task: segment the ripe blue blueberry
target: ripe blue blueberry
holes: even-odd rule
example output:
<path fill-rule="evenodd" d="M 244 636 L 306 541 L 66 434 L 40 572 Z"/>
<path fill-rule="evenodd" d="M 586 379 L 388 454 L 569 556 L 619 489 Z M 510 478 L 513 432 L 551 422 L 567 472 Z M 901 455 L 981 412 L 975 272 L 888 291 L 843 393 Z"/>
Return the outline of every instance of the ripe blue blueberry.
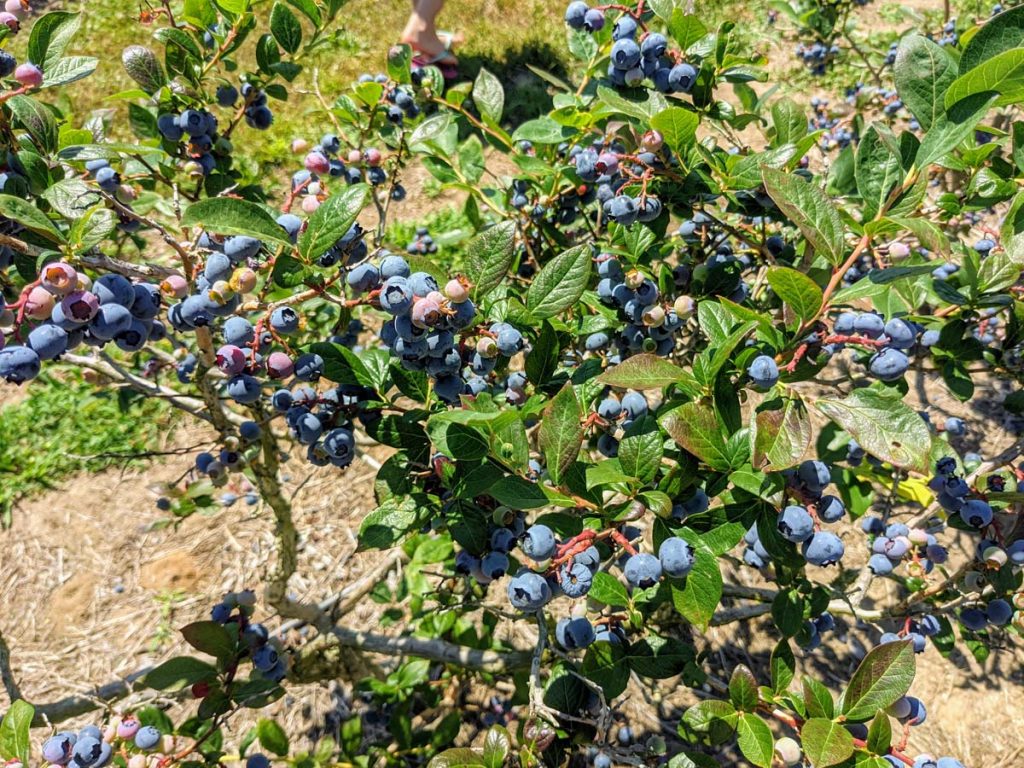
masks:
<path fill-rule="evenodd" d="M 777 518 L 777 528 L 784 539 L 796 543 L 800 543 L 809 539 L 814 533 L 814 520 L 806 508 L 802 506 L 791 505 L 784 508 Z"/>
<path fill-rule="evenodd" d="M 806 560 L 813 565 L 820 566 L 828 566 L 839 562 L 845 552 L 845 548 L 839 537 L 828 531 L 818 531 L 802 544 L 802 551 Z"/>
<path fill-rule="evenodd" d="M 544 577 L 531 571 L 524 571 L 514 576 L 509 582 L 507 590 L 509 600 L 512 606 L 522 611 L 535 611 L 541 608 L 551 597 L 551 589 Z"/>
<path fill-rule="evenodd" d="M 757 389 L 766 390 L 774 386 L 779 380 L 779 370 L 774 358 L 768 355 L 760 355 L 754 359 L 748 368 L 747 373 L 753 384 Z"/>
<path fill-rule="evenodd" d="M 665 575 L 675 578 L 683 578 L 692 570 L 695 560 L 693 550 L 687 542 L 680 537 L 669 537 L 664 540 L 659 548 L 658 557 Z"/>
<path fill-rule="evenodd" d="M 639 553 L 630 557 L 625 561 L 624 574 L 627 581 L 633 588 L 646 588 L 655 585 L 662 574 L 662 567 L 658 558 L 648 553 Z"/>
<path fill-rule="evenodd" d="M 521 548 L 526 555 L 536 561 L 547 560 L 555 554 L 557 543 L 553 532 L 548 526 L 541 524 L 534 524 L 526 532 L 521 543 Z"/>

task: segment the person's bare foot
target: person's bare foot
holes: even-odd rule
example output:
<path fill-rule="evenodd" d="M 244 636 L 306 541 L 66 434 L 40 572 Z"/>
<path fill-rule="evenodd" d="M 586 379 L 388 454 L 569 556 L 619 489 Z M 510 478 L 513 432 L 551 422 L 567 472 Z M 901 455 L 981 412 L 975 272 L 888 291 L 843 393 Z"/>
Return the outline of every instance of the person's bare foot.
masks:
<path fill-rule="evenodd" d="M 401 37 L 401 42 L 410 45 L 415 51 L 438 65 L 455 66 L 459 61 L 449 50 L 450 46 L 461 42 L 461 36 L 456 35 L 451 37 L 447 42 L 438 35 L 436 29 L 414 16 L 409 21 Z"/>

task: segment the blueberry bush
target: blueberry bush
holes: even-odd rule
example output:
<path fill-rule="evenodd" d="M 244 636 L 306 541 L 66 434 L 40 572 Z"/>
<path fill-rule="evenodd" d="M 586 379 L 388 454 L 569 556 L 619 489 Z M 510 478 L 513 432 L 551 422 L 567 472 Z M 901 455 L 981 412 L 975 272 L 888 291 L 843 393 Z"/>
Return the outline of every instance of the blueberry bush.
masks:
<path fill-rule="evenodd" d="M 875 85 L 850 88 L 847 118 L 815 98 L 810 111 L 765 87 L 765 60 L 746 51 L 732 22 L 711 30 L 679 0 L 567 5 L 566 42 L 578 65 L 567 79 L 548 74 L 552 105 L 541 116 L 510 125 L 501 80 L 485 68 L 473 81 L 446 86 L 439 69 L 413 67 L 408 47 L 391 48 L 384 73 L 364 76 L 340 94 L 292 87 L 339 22 L 345 0 L 183 0 L 147 10 L 154 43 L 124 50 L 122 64 L 137 87 L 116 95 L 128 124 L 73 114 L 59 95 L 96 69 L 96 57 L 66 54 L 81 18 L 59 10 L 29 19 L 27 2 L 8 0 L 0 32 L 28 37 L 27 60 L 0 52 L 2 378 L 25 385 L 46 369 L 80 368 L 99 386 L 132 389 L 208 422 L 219 440 L 157 504 L 175 520 L 217 503 L 263 505 L 277 540 L 276 560 L 261 601 L 277 626 L 254 622 L 255 593 L 230 593 L 182 633 L 195 652 L 85 696 L 34 706 L 16 696 L 5 645 L 0 658 L 12 703 L 0 726 L 0 757 L 77 768 L 195 766 L 244 759 L 248 768 L 326 765 L 715 765 L 958 768 L 957 756 L 907 753 L 908 733 L 925 720 L 927 703 L 908 695 L 918 654 L 931 642 L 945 655 L 958 647 L 983 659 L 1024 631 L 1023 442 L 977 454 L 961 451 L 971 422 L 915 407 L 908 379 L 915 375 L 966 403 L 998 381 L 1024 381 L 1024 125 L 1014 107 L 1024 96 L 1024 6 L 944 28 L 942 40 L 908 32 L 893 48 Z M 290 454 L 338 474 L 377 444 L 389 449 L 373 483 L 378 507 L 361 522 L 359 545 L 405 567 L 397 593 L 376 576 L 310 604 L 290 595 L 298 534 L 279 465 Z M 229 752 L 224 734 L 241 708 L 261 709 L 295 684 L 337 679 L 357 684 L 376 719 L 351 719 L 312 752 L 296 752 L 281 724 L 265 718 Z M 414 164 L 463 196 L 468 239 L 417 228 L 407 243 L 394 242 L 388 215 L 408 197 L 403 181 Z M 274 130 L 274 107 L 304 91 L 312 136 L 293 140 L 286 174 L 265 178 L 246 157 L 247 132 Z M 140 685 L 199 703 L 181 723 L 152 706 L 33 743 L 29 725 L 49 726 L 125 697 Z M 716 669 L 700 637 L 711 627 L 759 619 L 775 647 L 765 668 Z M 628 690 L 692 688 L 701 696 L 661 733 L 636 734 L 619 709 Z M 812 67 L 824 67 L 857 4 L 817 1 L 787 10 L 816 36 Z M 840 624 L 870 626 L 876 642 L 825 677 L 802 665 Z M 463 716 L 440 689 L 494 689 L 479 738 L 460 732 Z M 395 607 L 398 633 L 345 626 L 345 611 L 368 594 Z M 1017 390 L 1002 407 L 1024 413 Z"/>

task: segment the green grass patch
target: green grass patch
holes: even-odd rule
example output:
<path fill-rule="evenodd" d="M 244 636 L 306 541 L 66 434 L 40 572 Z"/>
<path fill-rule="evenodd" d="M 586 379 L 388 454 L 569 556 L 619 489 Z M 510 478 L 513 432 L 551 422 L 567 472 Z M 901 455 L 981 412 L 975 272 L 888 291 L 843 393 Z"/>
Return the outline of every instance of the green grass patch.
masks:
<path fill-rule="evenodd" d="M 29 394 L 25 400 L 0 408 L 0 520 L 6 528 L 10 523 L 12 508 L 18 501 L 57 487 L 72 474 L 84 471 L 95 472 L 114 466 L 124 467 L 139 462 L 131 455 L 154 448 L 159 434 L 167 432 L 172 408 L 160 400 L 142 397 L 127 390 L 102 390 L 84 382 L 78 374 L 68 373 L 62 381 L 45 374 L 29 386 Z"/>

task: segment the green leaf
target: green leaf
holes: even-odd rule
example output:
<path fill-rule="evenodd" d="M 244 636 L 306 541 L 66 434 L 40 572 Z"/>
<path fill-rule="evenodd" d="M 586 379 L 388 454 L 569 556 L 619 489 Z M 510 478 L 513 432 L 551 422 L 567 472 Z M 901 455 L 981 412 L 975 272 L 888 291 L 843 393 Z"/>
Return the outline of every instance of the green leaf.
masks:
<path fill-rule="evenodd" d="M 784 638 L 773 649 L 770 659 L 770 671 L 773 691 L 778 694 L 786 692 L 795 677 L 795 659 L 792 649 L 788 640 Z"/>
<path fill-rule="evenodd" d="M 548 498 L 537 484 L 516 476 L 507 476 L 496 482 L 487 492 L 500 503 L 519 510 L 533 509 L 547 506 L 549 502 Z"/>
<path fill-rule="evenodd" d="M 579 454 L 583 442 L 582 411 L 571 382 L 567 382 L 546 408 L 540 422 L 538 433 L 538 444 L 545 456 L 546 464 L 553 483 L 558 485 Z"/>
<path fill-rule="evenodd" d="M 773 145 L 777 147 L 789 144 L 795 144 L 807 134 L 807 117 L 804 109 L 791 99 L 786 96 L 773 103 L 771 110 L 773 127 L 775 132 Z"/>
<path fill-rule="evenodd" d="M 571 713 L 577 711 L 583 700 L 587 687 L 574 668 L 566 662 L 556 661 L 552 667 L 544 690 L 543 699 L 545 705 L 562 712 Z"/>
<path fill-rule="evenodd" d="M 7 102 L 18 124 L 25 129 L 46 153 L 52 153 L 57 150 L 58 142 L 58 129 L 56 121 L 50 109 L 32 97 L 21 95 L 13 97 Z"/>
<path fill-rule="evenodd" d="M 655 679 L 666 679 L 682 673 L 696 661 L 696 650 L 692 645 L 675 638 L 665 638 L 649 633 L 643 639 L 630 644 L 628 651 L 628 662 L 631 670 L 640 676 Z"/>
<path fill-rule="evenodd" d="M 69 44 L 81 25 L 81 14 L 58 11 L 45 14 L 33 23 L 27 48 L 27 60 L 37 65 L 46 75 L 48 71 L 64 54 Z"/>
<path fill-rule="evenodd" d="M 90 56 L 71 56 L 60 59 L 44 73 L 43 88 L 66 85 L 89 76 L 96 68 L 98 64 L 98 59 Z"/>
<path fill-rule="evenodd" d="M 608 386 L 641 390 L 650 389 L 659 389 L 675 384 L 689 394 L 696 394 L 701 389 L 690 372 L 657 355 L 644 353 L 629 357 L 618 365 L 612 367 L 597 377 L 597 381 Z"/>
<path fill-rule="evenodd" d="M 483 765 L 483 758 L 477 751 L 464 746 L 455 746 L 455 748 L 436 754 L 427 764 L 427 768 L 478 768 Z"/>
<path fill-rule="evenodd" d="M 479 113 L 484 122 L 492 126 L 497 126 L 500 122 L 503 110 L 505 97 L 502 85 L 498 78 L 482 66 L 473 84 L 472 97 Z"/>
<path fill-rule="evenodd" d="M 999 54 L 961 75 L 949 87 L 944 96 L 944 102 L 947 109 L 966 98 L 980 93 L 993 92 L 1000 94 L 997 105 L 1012 104 L 1024 99 L 1024 49 L 1016 48 Z"/>
<path fill-rule="evenodd" d="M 739 717 L 737 725 L 738 746 L 743 754 L 752 764 L 761 768 L 770 768 L 774 754 L 774 740 L 770 729 L 766 722 L 758 715 L 747 712 L 742 712 Z"/>
<path fill-rule="evenodd" d="M 231 235 L 245 235 L 271 241 L 291 247 L 291 241 L 283 229 L 265 209 L 255 203 L 233 198 L 220 197 L 206 199 L 192 204 L 185 210 L 182 220 L 182 226 L 187 227 L 199 226 L 208 232 Z"/>
<path fill-rule="evenodd" d="M 515 222 L 507 221 L 484 230 L 470 241 L 466 246 L 466 260 L 469 267 L 469 274 L 473 283 L 474 298 L 479 301 L 502 282 L 514 262 Z"/>
<path fill-rule="evenodd" d="M 906 694 L 913 680 L 915 672 L 915 662 L 912 644 L 907 641 L 897 641 L 876 646 L 864 658 L 853 675 L 843 697 L 841 710 L 848 720 L 863 721 L 889 706 Z"/>
<path fill-rule="evenodd" d="M 789 394 L 780 401 L 771 401 L 765 404 L 757 411 L 750 434 L 751 448 L 751 463 L 754 468 L 766 472 L 779 471 L 796 465 L 801 460 L 812 440 L 813 430 L 807 410 L 797 392 L 790 390 Z M 777 404 L 781 407 L 772 407 Z"/>
<path fill-rule="evenodd" d="M 780 209 L 801 231 L 809 243 L 832 264 L 837 266 L 843 262 L 845 249 L 843 224 L 836 209 L 821 189 L 795 175 L 765 167 L 761 169 L 766 191 Z"/>
<path fill-rule="evenodd" d="M 523 123 L 515 130 L 512 137 L 513 141 L 521 141 L 525 140 L 535 144 L 557 144 L 570 138 L 577 131 L 569 127 L 561 125 L 550 117 L 544 116 Z"/>
<path fill-rule="evenodd" d="M 805 706 L 810 717 L 821 717 L 831 719 L 835 714 L 835 704 L 831 693 L 823 684 L 812 678 L 805 675 L 802 679 Z"/>
<path fill-rule="evenodd" d="M 888 754 L 892 741 L 892 728 L 890 720 L 885 712 L 879 711 L 872 719 L 868 731 L 868 735 L 866 741 L 866 746 L 869 751 L 877 755 L 884 755 Z"/>
<path fill-rule="evenodd" d="M 678 154 L 682 154 L 688 148 L 695 143 L 699 118 L 693 111 L 678 107 L 669 107 L 655 114 L 650 121 L 651 127 L 661 133 L 666 144 Z"/>
<path fill-rule="evenodd" d="M 731 452 L 727 449 L 726 441 L 714 409 L 710 404 L 694 401 L 682 405 L 670 411 L 659 418 L 660 425 L 679 445 L 715 470 L 725 471 L 731 468 Z"/>
<path fill-rule="evenodd" d="M 894 81 L 901 100 L 918 121 L 923 131 L 928 132 L 945 112 L 944 95 L 950 84 L 956 79 L 957 64 L 945 49 L 922 35 L 912 34 L 906 36 L 900 41 L 894 65 Z"/>
<path fill-rule="evenodd" d="M 648 416 L 631 424 L 619 444 L 618 459 L 624 473 L 646 483 L 652 481 L 658 472 L 664 452 L 663 438 L 653 417 Z"/>
<path fill-rule="evenodd" d="M 484 741 L 482 758 L 485 768 L 502 768 L 511 748 L 511 740 L 508 731 L 503 726 L 495 725 L 488 730 Z"/>
<path fill-rule="evenodd" d="M 804 723 L 800 734 L 804 753 L 815 768 L 825 768 L 843 762 L 853 754 L 854 750 L 853 738 L 843 725 L 823 718 L 811 718 Z"/>
<path fill-rule="evenodd" d="M 261 746 L 280 757 L 288 756 L 289 749 L 289 738 L 283 727 L 273 719 L 264 718 L 259 721 L 256 728 L 258 738 Z"/>
<path fill-rule="evenodd" d="M 626 651 L 622 645 L 601 641 L 592 644 L 588 649 L 581 665 L 581 673 L 590 680 L 601 687 L 607 700 L 613 699 L 625 691 L 630 675 L 630 668 L 628 664 L 623 662 Z"/>
<path fill-rule="evenodd" d="M 587 595 L 588 600 L 594 600 L 605 605 L 613 607 L 627 607 L 631 603 L 624 584 L 618 579 L 605 571 L 597 571 L 594 576 L 591 588 Z"/>
<path fill-rule="evenodd" d="M 362 522 L 358 536 L 359 550 L 386 549 L 392 546 L 409 532 L 419 526 L 425 514 L 429 514 L 429 510 L 422 506 L 422 501 L 413 496 L 403 496 L 388 498 L 376 509 L 367 515 Z"/>
<path fill-rule="evenodd" d="M 781 589 L 776 595 L 772 603 L 772 617 L 778 629 L 787 638 L 796 636 L 804 626 L 804 599 L 796 589 Z"/>
<path fill-rule="evenodd" d="M 287 0 L 289 4 L 301 11 L 314 25 L 319 26 L 321 23 L 321 15 L 319 9 L 313 0 Z"/>
<path fill-rule="evenodd" d="M 184 638 L 193 648 L 220 659 L 228 659 L 234 656 L 237 650 L 237 642 L 222 624 L 212 621 L 199 621 L 187 625 L 180 630 Z"/>
<path fill-rule="evenodd" d="M 687 620 L 699 627 L 702 631 L 706 631 L 721 598 L 723 584 L 717 557 L 704 541 L 687 529 L 683 529 L 681 536 L 694 548 L 695 562 L 682 587 L 672 584 L 671 588 L 673 604 L 676 610 Z"/>
<path fill-rule="evenodd" d="M 558 369 L 559 365 L 560 345 L 557 333 L 551 323 L 546 320 L 542 322 L 540 333 L 526 356 L 524 367 L 528 379 L 538 387 L 546 387 Z"/>
<path fill-rule="evenodd" d="M 728 685 L 730 700 L 735 708 L 740 711 L 747 712 L 754 712 L 759 701 L 757 682 L 751 671 L 744 665 L 740 664 L 733 671 Z"/>
<path fill-rule="evenodd" d="M 564 251 L 553 259 L 537 274 L 527 290 L 526 302 L 527 308 L 532 316 L 537 319 L 549 318 L 559 314 L 576 304 L 586 288 L 592 269 L 591 249 L 589 244 L 584 243 Z"/>
<path fill-rule="evenodd" d="M 767 279 L 774 292 L 789 306 L 800 320 L 805 321 L 816 316 L 821 307 L 823 299 L 823 293 L 820 287 L 806 275 L 788 267 L 772 267 L 767 274 Z"/>
<path fill-rule="evenodd" d="M 214 666 L 193 657 L 174 657 L 156 667 L 147 674 L 144 679 L 145 685 L 154 689 L 168 691 L 180 690 L 201 681 L 211 681 L 217 679 L 217 671 Z"/>
<path fill-rule="evenodd" d="M 18 760 L 25 766 L 29 765 L 30 749 L 30 730 L 35 711 L 34 707 L 23 699 L 13 701 L 0 724 L 0 756 L 8 760 Z"/>
<path fill-rule="evenodd" d="M 298 241 L 299 252 L 306 261 L 312 261 L 328 251 L 332 247 L 348 232 L 366 203 L 370 188 L 365 183 L 344 187 L 341 192 L 333 195 L 323 202 L 311 216 Z"/>
<path fill-rule="evenodd" d="M 886 208 L 891 192 L 904 178 L 898 141 L 886 125 L 872 123 L 864 133 L 857 147 L 855 158 L 855 176 L 858 191 L 864 203 L 864 220 L 872 220 Z"/>
<path fill-rule="evenodd" d="M 938 117 L 932 127 L 923 137 L 914 162 L 918 168 L 924 168 L 956 147 L 974 133 L 977 124 L 997 98 L 994 93 L 979 93 L 960 101 Z"/>
<path fill-rule="evenodd" d="M 122 64 L 127 74 L 148 94 L 153 94 L 166 84 L 167 77 L 155 53 L 152 49 L 139 45 L 132 45 L 125 48 L 122 52 Z M 169 53 L 175 49 L 169 49 Z"/>
<path fill-rule="evenodd" d="M 270 27 L 272 35 L 282 49 L 291 54 L 295 54 L 301 45 L 302 35 L 302 26 L 294 14 L 287 6 L 280 2 L 275 2 L 270 15 Z"/>
<path fill-rule="evenodd" d="M 1024 8 L 1017 6 L 988 20 L 971 38 L 964 47 L 961 53 L 959 63 L 959 74 L 964 74 L 1001 53 L 1024 45 Z"/>
<path fill-rule="evenodd" d="M 53 242 L 62 244 L 66 242 L 65 236 L 61 233 L 47 216 L 28 200 L 13 196 L 0 194 L 0 215 L 13 220 L 35 233 Z"/>
<path fill-rule="evenodd" d="M 901 468 L 914 469 L 928 473 L 930 461 L 931 435 L 927 425 L 917 413 L 897 397 L 872 389 L 856 389 L 840 400 L 818 399 L 816 406 L 854 438 L 867 453 Z"/>

